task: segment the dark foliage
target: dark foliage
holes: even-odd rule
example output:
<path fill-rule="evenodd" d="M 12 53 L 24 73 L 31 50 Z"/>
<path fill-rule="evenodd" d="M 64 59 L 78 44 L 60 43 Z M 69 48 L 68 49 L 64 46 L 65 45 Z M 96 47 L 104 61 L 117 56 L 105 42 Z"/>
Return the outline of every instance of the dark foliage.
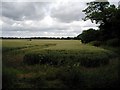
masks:
<path fill-rule="evenodd" d="M 87 67 L 97 67 L 105 65 L 109 63 L 109 61 L 108 57 L 102 57 L 100 58 L 99 56 L 99 59 L 96 55 L 96 58 L 92 58 L 88 57 L 86 59 L 82 59 L 81 61 L 81 65 Z"/>
<path fill-rule="evenodd" d="M 113 38 L 115 39 L 111 39 L 107 41 L 106 40 L 106 44 L 109 46 L 115 47 L 119 47 L 120 45 L 120 40 L 117 38 Z"/>
<path fill-rule="evenodd" d="M 57 77 L 58 78 L 63 81 L 64 84 L 69 88 L 77 88 L 75 89 L 79 88 L 83 88 L 84 86 L 84 78 L 82 74 L 81 73 L 80 69 L 77 67 L 67 67 L 65 68 L 61 68 L 57 74 L 58 74 Z"/>
<path fill-rule="evenodd" d="M 93 22 L 96 21 L 94 22 L 99 23 L 99 33 L 98 31 L 96 35 L 95 32 L 91 30 L 90 32 L 90 29 L 82 32 L 82 34 L 78 35 L 82 41 L 84 43 L 88 43 L 92 41 L 100 41 L 104 42 L 109 41 L 106 43 L 110 43 L 108 45 L 111 43 L 114 43 L 115 40 L 112 39 L 117 38 L 119 41 L 120 39 L 120 17 L 119 19 L 120 13 L 120 8 L 119 8 L 114 5 L 110 5 L 109 2 L 91 2 L 86 4 L 89 6 L 84 10 L 82 11 L 85 12 L 86 16 L 84 19 L 85 21 L 89 19 Z"/>
<path fill-rule="evenodd" d="M 104 43 L 100 41 L 93 41 L 89 43 L 92 45 L 98 47 Z"/>
<path fill-rule="evenodd" d="M 81 38 L 82 43 L 88 43 L 92 41 L 98 40 L 99 32 L 98 30 L 92 29 L 88 29 L 90 30 L 86 30 L 82 32 L 83 33 L 77 36 L 80 40 Z"/>

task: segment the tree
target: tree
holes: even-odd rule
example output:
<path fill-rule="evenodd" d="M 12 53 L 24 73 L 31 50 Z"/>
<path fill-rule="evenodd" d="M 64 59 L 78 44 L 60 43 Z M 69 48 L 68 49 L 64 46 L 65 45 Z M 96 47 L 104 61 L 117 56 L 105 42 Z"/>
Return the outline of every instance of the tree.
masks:
<path fill-rule="evenodd" d="M 87 7 L 88 6 L 85 10 L 82 11 L 85 12 L 86 16 L 84 19 L 85 21 L 89 19 L 93 22 L 94 21 L 97 23 L 101 23 L 99 24 L 104 23 L 105 23 L 107 19 L 107 15 L 105 14 L 106 12 L 106 10 L 109 6 L 109 2 L 100 2 L 92 1 L 94 2 L 87 3 Z"/>
<path fill-rule="evenodd" d="M 116 38 L 120 39 L 120 8 L 117 8 L 113 16 L 114 17 L 111 17 L 110 23 L 112 24 L 109 26 L 112 33 L 111 34 L 113 35 L 110 35 L 114 38 Z"/>
<path fill-rule="evenodd" d="M 87 29 L 89 30 L 85 30 L 82 32 L 83 33 L 77 36 L 80 40 L 81 38 L 82 43 L 89 43 L 89 42 L 98 40 L 99 32 L 98 30 L 92 29 Z"/>
<path fill-rule="evenodd" d="M 89 19 L 93 22 L 96 21 L 94 22 L 99 23 L 100 33 L 100 39 L 98 40 L 105 41 L 113 38 L 117 38 L 120 37 L 119 33 L 120 23 L 120 18 L 119 20 L 120 13 L 120 9 L 115 7 L 115 5 L 110 5 L 108 1 L 104 2 L 98 2 L 94 1 L 86 4 L 89 6 L 84 10 L 82 11 L 85 12 L 86 15 L 84 19 L 85 21 Z"/>

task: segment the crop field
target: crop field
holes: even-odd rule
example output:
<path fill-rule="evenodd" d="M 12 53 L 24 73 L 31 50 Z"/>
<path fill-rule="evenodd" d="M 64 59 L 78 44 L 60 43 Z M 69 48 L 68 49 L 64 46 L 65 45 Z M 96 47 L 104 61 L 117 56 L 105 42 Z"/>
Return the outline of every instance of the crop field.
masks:
<path fill-rule="evenodd" d="M 81 43 L 80 40 L 42 40 L 32 39 L 31 41 L 28 39 L 5 39 L 3 40 L 2 41 L 2 63 L 3 71 L 2 69 L 3 77 L 3 88 L 113 88 L 118 86 L 118 78 L 119 80 L 118 73 L 118 60 L 119 60 L 118 56 L 115 52 L 105 49 Z"/>

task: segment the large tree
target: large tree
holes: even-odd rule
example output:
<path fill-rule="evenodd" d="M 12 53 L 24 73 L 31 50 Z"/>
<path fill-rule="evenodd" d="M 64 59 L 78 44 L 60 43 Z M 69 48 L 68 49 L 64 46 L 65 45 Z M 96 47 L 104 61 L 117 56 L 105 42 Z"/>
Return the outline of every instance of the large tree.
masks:
<path fill-rule="evenodd" d="M 87 8 L 84 10 L 82 11 L 85 12 L 86 15 L 84 19 L 85 21 L 89 19 L 93 22 L 95 21 L 95 22 L 100 24 L 99 29 L 100 27 L 101 38 L 99 39 L 103 40 L 107 40 L 113 38 L 118 38 L 119 36 L 119 30 L 120 24 L 120 20 L 118 19 L 120 14 L 120 9 L 115 7 L 115 5 L 110 5 L 108 1 L 104 2 L 98 2 L 95 1 L 87 3 Z"/>

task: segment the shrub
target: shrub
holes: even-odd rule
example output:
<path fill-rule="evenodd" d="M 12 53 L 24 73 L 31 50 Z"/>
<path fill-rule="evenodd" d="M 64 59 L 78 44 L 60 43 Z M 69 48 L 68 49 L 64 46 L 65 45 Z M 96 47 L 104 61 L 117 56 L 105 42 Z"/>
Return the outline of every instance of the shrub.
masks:
<path fill-rule="evenodd" d="M 79 35 L 76 37 L 82 41 L 82 43 L 88 43 L 92 41 L 98 40 L 99 32 L 100 31 L 90 28 L 92 29 L 85 30 Z"/>
<path fill-rule="evenodd" d="M 4 67 L 2 71 L 2 87 L 3 89 L 14 88 L 16 87 L 16 83 L 15 83 L 17 80 L 16 73 L 17 75 L 17 70 L 16 70 L 12 68 L 6 68 Z"/>
<path fill-rule="evenodd" d="M 83 75 L 81 73 L 80 68 L 76 67 L 64 67 L 60 69 L 57 76 L 58 79 L 62 80 L 65 85 L 70 88 L 82 88 L 83 86 L 84 81 L 83 83 L 84 80 L 83 79 Z"/>
<path fill-rule="evenodd" d="M 109 57 L 106 55 L 101 54 L 99 55 L 95 54 L 97 55 L 92 54 L 94 55 L 87 55 L 83 57 L 82 57 L 80 61 L 82 66 L 89 67 L 97 67 L 103 65 L 105 65 L 109 63 Z"/>
<path fill-rule="evenodd" d="M 28 83 L 30 83 L 32 85 L 31 88 L 43 88 L 45 85 L 45 80 L 41 77 L 43 76 L 37 76 L 35 77 L 29 78 Z"/>
<path fill-rule="evenodd" d="M 40 62 L 39 57 L 39 55 L 37 54 L 26 54 L 24 57 L 23 62 L 27 64 L 33 65 L 34 64 L 38 64 Z"/>
<path fill-rule="evenodd" d="M 106 40 L 106 44 L 109 46 L 114 46 L 112 47 L 120 46 L 120 43 L 118 38 L 113 38 L 115 39 L 111 39 L 107 41 Z"/>
<path fill-rule="evenodd" d="M 45 55 L 36 53 L 35 54 L 31 53 L 27 54 L 24 56 L 24 58 L 23 62 L 30 65 L 39 64 L 45 64 L 49 63 L 50 65 L 51 61 L 48 56 L 47 57 L 45 53 Z"/>
<path fill-rule="evenodd" d="M 97 47 L 101 45 L 103 43 L 99 41 L 93 41 L 88 44 L 90 44 L 94 46 L 98 46 Z"/>

